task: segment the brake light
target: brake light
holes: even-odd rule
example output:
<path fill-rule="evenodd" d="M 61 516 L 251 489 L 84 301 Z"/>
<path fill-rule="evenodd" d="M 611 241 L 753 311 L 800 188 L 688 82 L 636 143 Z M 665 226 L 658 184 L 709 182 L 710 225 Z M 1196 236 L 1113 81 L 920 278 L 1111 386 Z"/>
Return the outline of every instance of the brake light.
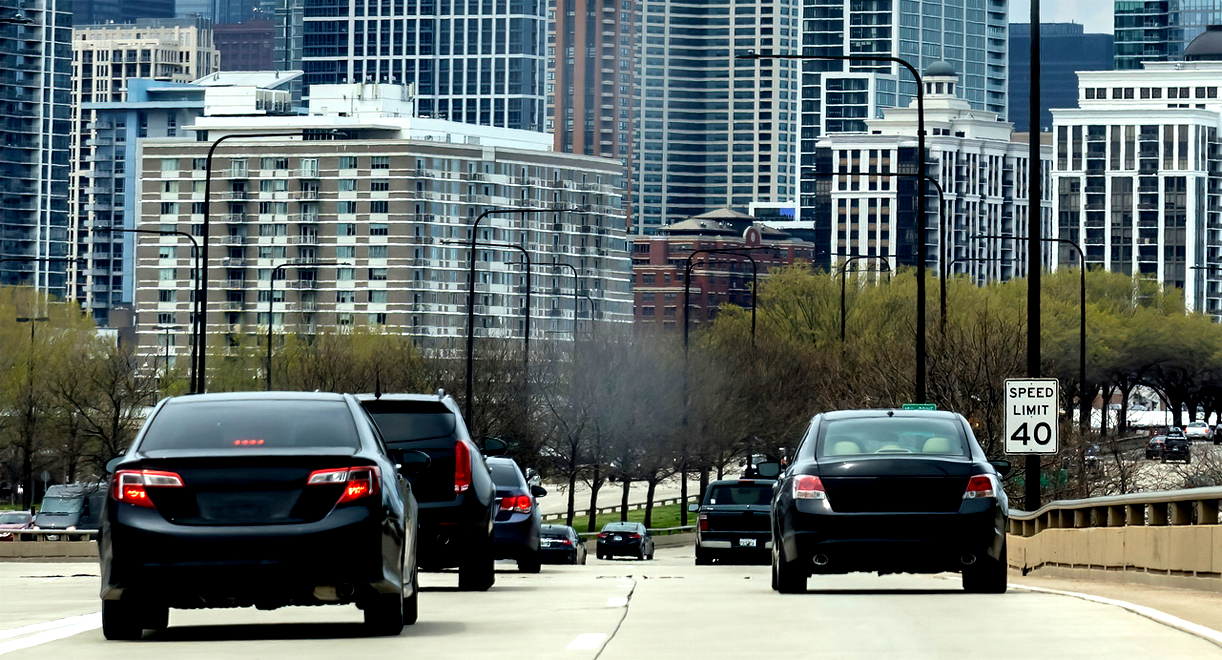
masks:
<path fill-rule="evenodd" d="M 470 487 L 472 483 L 471 458 L 470 449 L 465 441 L 459 440 L 455 446 L 455 463 L 454 490 L 455 494 L 461 493 L 467 491 Z"/>
<path fill-rule="evenodd" d="M 325 469 L 312 472 L 307 481 L 307 485 L 331 485 L 342 484 L 344 487 L 337 504 L 349 502 L 379 493 L 379 474 L 376 466 L 358 466 L 358 467 Z"/>
<path fill-rule="evenodd" d="M 708 531 L 709 527 L 708 521 L 707 514 L 701 513 L 698 517 L 698 523 L 700 531 Z"/>
<path fill-rule="evenodd" d="M 115 473 L 113 496 L 117 501 L 147 508 L 156 508 L 149 496 L 147 488 L 167 488 L 184 487 L 184 483 L 179 475 L 173 472 L 149 470 L 121 470 Z"/>
<path fill-rule="evenodd" d="M 526 495 L 510 495 L 502 498 L 500 504 L 500 509 L 510 511 L 525 513 L 530 513 L 533 503 L 530 496 Z"/>
<path fill-rule="evenodd" d="M 796 499 L 806 499 L 827 500 L 827 495 L 824 486 L 820 478 L 816 476 L 808 475 L 798 475 L 793 482 L 793 497 Z"/>
<path fill-rule="evenodd" d="M 608 533 L 602 532 L 600 532 L 597 538 L 602 539 L 604 539 L 608 537 Z"/>
<path fill-rule="evenodd" d="M 996 492 L 993 480 L 989 475 L 974 475 L 969 480 L 963 499 L 991 498 L 996 496 Z"/>
<path fill-rule="evenodd" d="M 570 540 L 566 539 L 563 539 L 559 542 L 563 545 L 570 546 L 573 544 Z"/>
<path fill-rule="evenodd" d="M 641 538 L 641 535 L 637 533 L 630 533 L 626 534 L 627 538 L 635 540 Z"/>

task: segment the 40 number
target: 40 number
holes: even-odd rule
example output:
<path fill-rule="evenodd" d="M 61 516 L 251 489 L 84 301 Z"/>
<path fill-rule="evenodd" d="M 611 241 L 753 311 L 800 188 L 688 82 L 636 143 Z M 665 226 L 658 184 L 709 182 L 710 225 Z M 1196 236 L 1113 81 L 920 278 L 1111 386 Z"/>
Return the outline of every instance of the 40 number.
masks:
<path fill-rule="evenodd" d="M 1043 446 L 1049 444 L 1052 438 L 1052 428 L 1048 423 L 1042 422 L 1035 424 L 1033 430 L 1029 430 L 1028 423 L 1023 422 L 1015 431 L 1011 436 L 1010 440 L 1020 441 L 1025 447 L 1031 439 L 1038 445 Z"/>

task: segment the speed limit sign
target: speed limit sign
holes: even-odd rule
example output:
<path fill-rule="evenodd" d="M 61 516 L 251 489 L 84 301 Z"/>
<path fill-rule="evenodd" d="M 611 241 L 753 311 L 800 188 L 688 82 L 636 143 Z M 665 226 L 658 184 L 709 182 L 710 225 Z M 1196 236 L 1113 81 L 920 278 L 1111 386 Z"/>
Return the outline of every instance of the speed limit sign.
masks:
<path fill-rule="evenodd" d="M 1005 384 L 1005 450 L 1007 454 L 1055 454 L 1058 450 L 1058 421 L 1059 385 L 1057 379 L 1006 379 Z"/>

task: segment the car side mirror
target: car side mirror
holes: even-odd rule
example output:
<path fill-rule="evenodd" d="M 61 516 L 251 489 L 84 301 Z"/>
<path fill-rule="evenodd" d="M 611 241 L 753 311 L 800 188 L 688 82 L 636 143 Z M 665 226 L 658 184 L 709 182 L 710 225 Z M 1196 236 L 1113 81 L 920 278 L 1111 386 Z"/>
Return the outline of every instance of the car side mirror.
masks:
<path fill-rule="evenodd" d="M 689 503 L 687 507 L 688 512 L 692 512 L 694 513 L 699 511 L 700 507 L 699 503 Z"/>
<path fill-rule="evenodd" d="M 781 464 L 778 462 L 770 462 L 758 463 L 755 467 L 756 471 L 760 477 L 770 479 L 776 479 L 781 473 Z"/>
<path fill-rule="evenodd" d="M 506 452 L 507 446 L 505 442 L 496 438 L 485 438 L 483 441 L 483 447 L 482 452 L 485 456 L 490 457 L 501 456 Z"/>
<path fill-rule="evenodd" d="M 548 492 L 545 488 L 535 485 L 531 485 L 531 493 L 534 497 L 539 498 L 546 496 Z"/>
<path fill-rule="evenodd" d="M 427 453 L 416 450 L 405 450 L 398 457 L 396 466 L 400 474 L 410 479 L 417 475 L 431 465 L 432 459 Z"/>
<path fill-rule="evenodd" d="M 1009 475 L 1012 470 L 1012 463 L 1008 460 L 1000 459 L 990 461 L 990 463 L 999 474 L 1003 477 Z"/>

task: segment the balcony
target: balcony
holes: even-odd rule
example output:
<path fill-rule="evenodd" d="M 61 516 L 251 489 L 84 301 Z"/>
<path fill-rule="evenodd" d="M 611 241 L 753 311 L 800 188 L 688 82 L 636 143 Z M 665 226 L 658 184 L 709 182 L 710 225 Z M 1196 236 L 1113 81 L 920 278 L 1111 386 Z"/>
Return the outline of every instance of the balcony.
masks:
<path fill-rule="evenodd" d="M 224 177 L 231 179 L 249 179 L 249 170 L 245 167 L 231 167 L 225 172 Z"/>
<path fill-rule="evenodd" d="M 302 279 L 304 280 L 286 281 L 285 283 L 287 288 L 313 290 L 318 288 L 318 280 L 312 280 Z"/>
<path fill-rule="evenodd" d="M 221 260 L 222 267 L 246 267 L 248 264 L 248 260 L 244 258 L 226 258 Z"/>
<path fill-rule="evenodd" d="M 290 214 L 290 220 L 297 223 L 319 223 L 319 214 L 315 213 L 300 213 L 298 214 Z"/>
<path fill-rule="evenodd" d="M 242 311 L 244 307 L 245 303 L 237 301 L 221 301 L 221 309 L 224 311 Z"/>
<path fill-rule="evenodd" d="M 301 200 L 318 200 L 320 195 L 320 190 L 312 189 L 314 190 L 303 190 L 294 192 L 290 195 L 292 199 Z"/>
<path fill-rule="evenodd" d="M 246 289 L 246 280 L 242 279 L 231 279 L 224 282 L 223 288 L 230 289 Z"/>
<path fill-rule="evenodd" d="M 227 235 L 219 237 L 219 245 L 235 246 L 244 245 L 246 237 L 237 235 Z"/>
<path fill-rule="evenodd" d="M 220 199 L 225 200 L 246 200 L 248 193 L 245 191 L 227 191 L 220 194 Z"/>
<path fill-rule="evenodd" d="M 320 176 L 318 167 L 303 167 L 299 169 L 299 177 L 304 178 L 316 179 Z"/>
<path fill-rule="evenodd" d="M 247 214 L 243 213 L 225 213 L 223 216 L 223 221 L 229 223 L 242 223 L 247 221 Z"/>

